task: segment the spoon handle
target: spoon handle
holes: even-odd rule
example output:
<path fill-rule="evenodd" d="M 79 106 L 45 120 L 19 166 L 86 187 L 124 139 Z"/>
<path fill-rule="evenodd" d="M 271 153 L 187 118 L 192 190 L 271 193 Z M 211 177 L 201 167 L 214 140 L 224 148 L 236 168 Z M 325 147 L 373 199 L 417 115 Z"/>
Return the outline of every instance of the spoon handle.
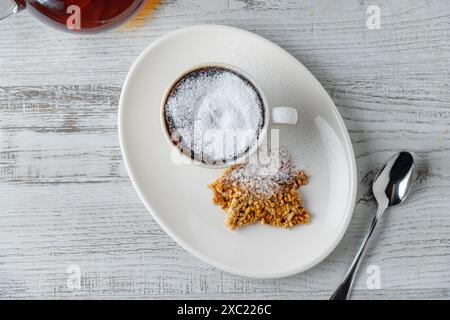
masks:
<path fill-rule="evenodd" d="M 355 257 L 344 278 L 339 286 L 329 300 L 347 300 L 354 282 L 356 274 L 360 265 L 362 258 L 367 250 L 369 241 L 377 224 L 380 219 L 386 208 L 378 206 L 377 212 L 373 220 Z"/>

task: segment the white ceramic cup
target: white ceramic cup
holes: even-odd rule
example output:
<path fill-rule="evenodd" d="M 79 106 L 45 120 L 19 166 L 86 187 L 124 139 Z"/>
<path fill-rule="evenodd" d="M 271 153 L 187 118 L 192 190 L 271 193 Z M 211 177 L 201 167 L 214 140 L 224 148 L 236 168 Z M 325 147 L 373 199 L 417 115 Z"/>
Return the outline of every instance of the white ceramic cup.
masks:
<path fill-rule="evenodd" d="M 234 66 L 222 63 L 210 62 L 196 65 L 183 72 L 170 83 L 163 96 L 161 104 L 160 121 L 166 140 L 177 153 L 190 163 L 203 167 L 212 168 L 222 168 L 239 163 L 243 163 L 253 154 L 254 154 L 265 140 L 267 133 L 270 124 L 296 124 L 298 115 L 296 108 L 286 107 L 276 107 L 270 108 L 268 102 L 264 93 L 255 81 L 245 72 Z M 261 99 L 264 111 L 263 118 L 263 124 L 258 137 L 253 145 L 249 146 L 248 150 L 237 158 L 230 161 L 215 163 L 216 164 L 206 163 L 192 157 L 180 148 L 171 138 L 165 115 L 165 109 L 167 101 L 173 89 L 180 80 L 199 69 L 207 68 L 214 67 L 225 69 L 237 74 L 249 82 L 253 87 Z"/>

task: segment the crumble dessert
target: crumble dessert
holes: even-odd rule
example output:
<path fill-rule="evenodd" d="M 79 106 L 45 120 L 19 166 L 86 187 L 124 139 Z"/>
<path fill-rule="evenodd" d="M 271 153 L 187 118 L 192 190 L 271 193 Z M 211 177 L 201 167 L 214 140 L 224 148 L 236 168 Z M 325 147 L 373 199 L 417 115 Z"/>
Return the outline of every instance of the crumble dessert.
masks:
<path fill-rule="evenodd" d="M 213 190 L 213 203 L 227 212 L 228 216 L 226 224 L 229 228 L 234 229 L 259 221 L 264 224 L 285 228 L 291 228 L 297 225 L 310 223 L 310 215 L 303 207 L 298 188 L 308 183 L 308 178 L 303 171 L 295 169 L 291 156 L 287 150 L 283 148 L 279 150 L 279 157 L 270 157 L 276 161 L 271 161 L 266 165 L 258 163 L 239 164 L 229 167 L 217 180 L 210 184 L 209 188 Z"/>

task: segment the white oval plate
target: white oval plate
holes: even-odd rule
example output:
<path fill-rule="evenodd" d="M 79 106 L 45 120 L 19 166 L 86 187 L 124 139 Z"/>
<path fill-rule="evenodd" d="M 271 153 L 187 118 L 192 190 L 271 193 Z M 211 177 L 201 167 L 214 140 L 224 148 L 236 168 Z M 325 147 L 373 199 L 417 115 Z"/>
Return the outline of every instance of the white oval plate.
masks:
<path fill-rule="evenodd" d="M 321 261 L 336 247 L 346 230 L 352 215 L 356 193 L 356 168 L 352 146 L 344 123 L 331 99 L 319 83 L 301 63 L 283 49 L 258 35 L 232 27 L 213 25 L 201 25 L 179 29 L 160 38 L 147 47 L 133 65 L 127 77 L 121 94 L 119 110 L 119 135 L 125 163 L 133 183 L 141 199 L 154 218 L 170 236 L 195 256 L 216 267 L 235 274 L 259 278 L 273 278 L 286 276 L 307 270 Z M 225 225 L 226 216 L 220 209 L 212 204 L 212 192 L 206 186 L 222 173 L 223 169 L 207 169 L 188 164 L 175 164 L 171 159 L 171 149 L 164 137 L 160 122 L 160 103 L 166 88 L 178 75 L 192 66 L 211 61 L 233 65 L 244 71 L 254 79 L 265 93 L 271 106 L 296 107 L 300 119 L 296 126 L 280 126 L 280 144 L 288 147 L 295 159 L 297 166 L 304 169 L 310 178 L 310 184 L 301 188 L 304 205 L 312 214 L 312 224 L 287 230 L 256 224 L 231 232 Z"/>

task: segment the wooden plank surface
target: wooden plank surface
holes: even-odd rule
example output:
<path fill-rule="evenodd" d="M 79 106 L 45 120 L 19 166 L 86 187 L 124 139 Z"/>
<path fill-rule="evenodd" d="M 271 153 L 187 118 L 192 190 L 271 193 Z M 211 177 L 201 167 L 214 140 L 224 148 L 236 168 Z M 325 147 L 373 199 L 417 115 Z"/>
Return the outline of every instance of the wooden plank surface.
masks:
<path fill-rule="evenodd" d="M 24 12 L 0 22 L 0 297 L 5 298 L 227 298 L 284 299 L 327 298 L 341 278 L 357 247 L 376 207 L 369 186 L 379 165 L 391 154 L 402 148 L 417 152 L 420 170 L 415 190 L 406 204 L 387 216 L 363 265 L 355 289 L 354 298 L 429 298 L 450 299 L 450 6 L 447 1 L 339 1 L 167 0 L 159 4 L 150 17 L 140 16 L 124 28 L 103 34 L 84 36 L 61 33 L 45 26 Z M 225 273 L 198 261 L 167 236 L 149 215 L 135 193 L 123 165 L 117 134 L 117 107 L 122 83 L 132 62 L 145 47 L 159 36 L 177 28 L 200 23 L 218 23 L 236 26 L 258 33 L 283 47 L 304 63 L 326 88 L 338 107 L 349 129 L 357 160 L 359 187 L 355 213 L 347 233 L 337 249 L 323 262 L 307 272 L 279 280 L 253 280 Z M 366 28 L 367 7 L 372 4 L 379 5 L 383 24 L 378 31 Z M 368 290 L 366 268 L 371 265 L 378 265 L 381 276 L 381 289 Z M 81 285 L 79 289 L 67 287 L 68 267 L 73 265 L 80 267 Z"/>

